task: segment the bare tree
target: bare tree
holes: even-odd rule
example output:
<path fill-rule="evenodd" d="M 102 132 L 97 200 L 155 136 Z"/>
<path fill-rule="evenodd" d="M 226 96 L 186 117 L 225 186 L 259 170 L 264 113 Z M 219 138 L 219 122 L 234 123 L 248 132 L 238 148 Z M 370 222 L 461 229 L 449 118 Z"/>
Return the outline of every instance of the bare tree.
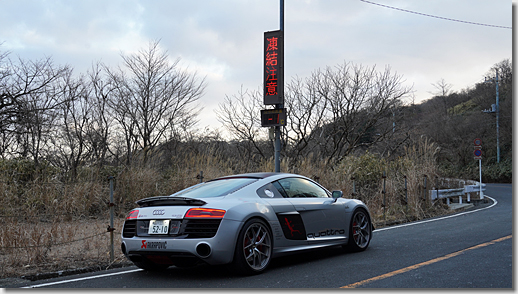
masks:
<path fill-rule="evenodd" d="M 345 63 L 334 68 L 327 67 L 325 71 L 319 71 L 315 73 L 317 82 L 313 84 L 313 91 L 320 101 L 327 101 L 326 110 L 327 123 L 315 131 L 320 132 L 319 136 L 322 148 L 322 154 L 330 160 L 334 159 L 339 160 L 358 148 L 367 148 L 385 139 L 393 133 L 393 112 L 401 103 L 401 98 L 410 93 L 411 89 L 402 85 L 402 77 L 391 72 L 390 68 L 386 67 L 384 71 L 378 72 L 375 66 L 371 68 Z"/>
<path fill-rule="evenodd" d="M 48 58 L 39 62 L 25 62 L 20 60 L 20 65 L 17 69 L 14 80 L 15 86 L 11 88 L 13 92 L 8 93 L 13 104 L 13 108 L 14 112 L 10 112 L 9 118 L 14 120 L 15 128 L 14 128 L 18 141 L 19 154 L 23 157 L 32 157 L 36 166 L 39 164 L 41 151 L 46 149 L 51 138 L 49 135 L 50 131 L 55 127 L 56 119 L 58 115 L 57 108 L 64 103 L 62 92 L 64 91 L 63 84 L 59 83 L 61 78 L 70 74 L 71 70 L 67 67 L 60 67 L 56 68 L 52 63 L 51 59 Z"/>
<path fill-rule="evenodd" d="M 150 43 L 148 50 L 142 50 L 135 54 L 129 55 L 122 55 L 127 74 L 121 69 L 117 72 L 109 71 L 111 82 L 116 89 L 112 93 L 112 107 L 119 123 L 123 126 L 129 151 L 138 149 L 143 151 L 144 162 L 147 161 L 148 151 L 171 137 L 181 135 L 182 130 L 188 129 L 197 123 L 196 119 L 200 109 L 195 103 L 203 94 L 205 86 L 204 79 L 198 80 L 197 75 L 178 68 L 179 59 L 171 63 L 168 54 L 160 51 L 159 42 Z"/>
<path fill-rule="evenodd" d="M 437 92 L 431 94 L 437 95 L 435 96 L 440 97 L 440 101 L 442 102 L 443 114 L 446 115 L 448 114 L 448 109 L 450 106 L 448 102 L 448 98 L 451 93 L 451 91 L 452 85 L 448 83 L 443 79 L 445 78 L 440 78 L 442 79 L 436 82 L 437 83 L 432 83 L 432 87 L 433 85 L 437 90 Z"/>
<path fill-rule="evenodd" d="M 359 148 L 367 148 L 392 136 L 398 130 L 394 126 L 396 110 L 402 103 L 402 98 L 411 92 L 411 88 L 403 86 L 402 76 L 392 73 L 389 67 L 379 73 L 375 66 L 371 68 L 345 63 L 334 68 L 329 67 L 324 70 L 316 70 L 310 78 L 304 80 L 294 79 L 287 87 L 285 103 L 288 110 L 287 125 L 284 130 L 285 146 L 285 155 L 294 159 L 299 159 L 313 152 L 321 158 L 327 158 L 328 162 L 337 161 Z M 219 107 L 218 117 L 235 139 L 253 144 L 258 153 L 264 156 L 258 135 L 260 131 L 260 109 L 264 107 L 259 92 L 252 95 L 242 91 L 239 95 L 227 99 Z"/>
<path fill-rule="evenodd" d="M 93 104 L 90 95 L 90 89 L 84 76 L 74 79 L 71 72 L 63 77 L 63 90 L 61 94 L 63 103 L 58 108 L 58 125 L 52 133 L 53 151 L 52 153 L 55 165 L 61 167 L 63 171 L 69 172 L 69 180 L 76 180 L 78 173 L 78 168 L 82 165 L 87 163 L 89 159 L 91 151 L 91 147 L 87 140 L 88 130 L 93 121 L 92 112 Z"/>
<path fill-rule="evenodd" d="M 94 162 L 100 168 L 104 163 L 108 155 L 110 148 L 110 132 L 113 126 L 113 120 L 110 115 L 109 100 L 110 94 L 113 89 L 110 83 L 109 79 L 105 79 L 104 74 L 103 67 L 100 63 L 96 63 L 88 73 L 91 104 L 92 107 L 91 112 L 92 122 L 89 124 L 86 136 L 90 146 Z"/>
<path fill-rule="evenodd" d="M 326 109 L 328 105 L 328 100 L 321 99 L 316 91 L 318 86 L 321 82 L 321 76 L 315 73 L 311 77 L 303 81 L 297 78 L 287 85 L 285 104 L 287 108 L 288 126 L 285 136 L 287 139 L 287 145 L 291 149 L 286 153 L 291 157 L 297 158 L 304 156 L 313 151 L 318 147 L 318 137 L 322 134 L 316 129 L 322 129 L 323 125 L 327 122 L 326 113 Z"/>
<path fill-rule="evenodd" d="M 238 143 L 237 146 L 239 151 L 242 152 L 241 157 L 243 158 L 254 159 L 257 155 L 261 160 L 267 157 L 264 144 L 261 143 L 267 139 L 264 135 L 265 131 L 261 129 L 260 115 L 260 111 L 262 107 L 262 97 L 260 91 L 244 91 L 241 89 L 239 93 L 231 97 L 226 96 L 224 102 L 219 104 L 219 109 L 215 111 L 219 120 L 226 128 Z"/>
<path fill-rule="evenodd" d="M 2 112 L 7 110 L 4 108 L 9 108 L 11 103 L 7 93 L 8 93 L 11 83 L 10 78 L 12 74 L 12 70 L 10 67 L 10 63 L 8 59 L 9 52 L 0 52 L 0 117 L 1 121 L 6 118 L 7 118 L 7 114 L 2 114 Z M 13 132 L 9 132 L 7 125 L 5 122 L 0 122 L 0 156 L 3 158 L 9 157 L 8 156 L 9 149 L 14 149 L 13 145 L 15 145 L 15 138 Z"/>
<path fill-rule="evenodd" d="M 7 142 L 16 143 L 14 147 L 10 144 L 10 150 L 24 156 L 31 155 L 37 164 L 44 139 L 43 134 L 51 127 L 47 124 L 52 122 L 54 109 L 62 102 L 57 98 L 61 90 L 57 80 L 71 70 L 66 66 L 55 66 L 50 57 L 35 61 L 27 61 L 20 59 L 16 62 L 8 59 L 8 54 L 0 54 L 0 130 L 3 134 L 1 147 Z"/>

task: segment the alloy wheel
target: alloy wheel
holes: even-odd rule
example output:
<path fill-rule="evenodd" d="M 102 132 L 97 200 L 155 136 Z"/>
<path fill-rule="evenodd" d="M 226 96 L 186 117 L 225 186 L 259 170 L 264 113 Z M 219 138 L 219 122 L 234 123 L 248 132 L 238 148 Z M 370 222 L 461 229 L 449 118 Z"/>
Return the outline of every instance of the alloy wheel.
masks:
<path fill-rule="evenodd" d="M 272 242 L 271 237 L 267 228 L 261 223 L 257 222 L 252 224 L 247 228 L 243 238 L 243 251 L 245 259 L 249 267 L 254 270 L 259 271 L 265 268 L 268 264 L 271 257 L 272 251 Z"/>

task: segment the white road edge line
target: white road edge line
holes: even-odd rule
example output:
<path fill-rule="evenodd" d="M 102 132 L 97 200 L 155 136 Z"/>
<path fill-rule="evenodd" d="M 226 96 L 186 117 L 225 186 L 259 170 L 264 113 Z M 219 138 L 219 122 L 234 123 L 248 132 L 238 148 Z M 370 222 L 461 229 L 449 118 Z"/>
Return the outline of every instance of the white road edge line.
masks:
<path fill-rule="evenodd" d="M 467 214 L 472 213 L 491 208 L 499 202 L 493 198 L 486 195 L 484 196 L 491 199 L 494 203 L 487 207 L 471 211 L 456 214 L 434 219 L 411 223 L 401 225 L 382 228 L 373 231 L 376 232 L 388 230 L 398 228 L 415 225 L 436 221 L 455 217 Z M 131 270 L 120 272 L 100 275 L 73 279 L 41 284 L 39 284 L 23 287 L 21 288 L 33 288 L 49 286 L 66 283 L 79 281 L 105 277 L 124 274 L 133 272 L 142 271 L 142 269 L 134 269 Z"/>
<path fill-rule="evenodd" d="M 495 199 L 486 195 L 483 195 L 486 197 L 490 199 L 494 202 L 493 204 L 487 207 L 482 208 L 470 211 L 460 213 L 447 216 L 434 219 L 427 220 L 416 222 L 405 224 L 394 226 L 377 229 L 374 230 L 373 233 L 377 232 L 382 231 L 399 228 L 404 227 L 426 223 L 455 217 L 480 211 L 491 208 L 497 204 L 499 202 Z"/>
<path fill-rule="evenodd" d="M 131 270 L 119 272 L 94 276 L 79 278 L 54 282 L 49 283 L 39 284 L 23 287 L 21 288 L 35 288 L 49 286 L 66 283 L 79 281 L 92 279 L 105 277 L 130 273 L 140 271 L 142 271 L 142 269 L 135 269 Z"/>

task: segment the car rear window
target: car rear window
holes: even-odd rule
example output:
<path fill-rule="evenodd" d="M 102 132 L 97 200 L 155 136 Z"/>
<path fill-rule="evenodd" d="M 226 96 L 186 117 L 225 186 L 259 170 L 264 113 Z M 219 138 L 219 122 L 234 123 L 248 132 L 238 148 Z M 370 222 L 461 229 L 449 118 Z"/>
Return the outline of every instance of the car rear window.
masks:
<path fill-rule="evenodd" d="M 255 178 L 228 178 L 226 179 L 221 179 L 207 182 L 199 184 L 178 192 L 170 196 L 180 197 L 197 198 L 197 199 L 202 198 L 218 197 L 227 195 L 244 187 L 258 180 Z"/>

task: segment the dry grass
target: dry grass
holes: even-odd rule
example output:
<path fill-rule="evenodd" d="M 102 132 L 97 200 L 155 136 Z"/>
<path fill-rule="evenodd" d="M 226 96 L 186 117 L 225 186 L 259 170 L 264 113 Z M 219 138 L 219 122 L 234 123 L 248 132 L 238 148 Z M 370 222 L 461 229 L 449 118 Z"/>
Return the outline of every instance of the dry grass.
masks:
<path fill-rule="evenodd" d="M 109 197 L 109 182 L 105 179 L 90 178 L 76 183 L 61 183 L 57 181 L 14 181 L 5 173 L 0 175 L 0 221 L 0 278 L 13 277 L 51 271 L 110 264 L 109 250 L 110 238 L 107 229 L 109 222 L 109 209 L 107 205 Z M 358 198 L 364 201 L 372 212 L 373 220 L 377 227 L 399 222 L 411 221 L 448 213 L 447 207 L 441 202 L 432 203 L 424 199 L 428 189 L 434 189 L 438 174 L 435 159 L 436 146 L 423 139 L 406 151 L 406 155 L 390 162 L 369 153 L 359 156 L 350 156 L 333 166 L 326 165 L 324 160 L 309 155 L 298 163 L 283 159 L 280 170 L 304 175 L 314 179 L 328 188 L 343 191 L 346 198 Z M 167 171 L 141 167 L 120 170 L 116 175 L 114 194 L 116 218 L 115 229 L 115 262 L 126 261 L 119 250 L 120 230 L 127 211 L 135 206 L 134 202 L 145 197 L 169 194 L 199 182 L 197 176 L 201 170 L 206 180 L 230 174 L 274 170 L 273 160 L 264 161 L 252 168 L 249 163 L 236 163 L 215 155 L 198 155 L 172 159 L 178 164 Z M 441 180 L 440 186 L 449 184 Z M 405 177 L 408 183 L 405 191 Z"/>
<path fill-rule="evenodd" d="M 4 223 L 0 229 L 0 278 L 35 275 L 41 273 L 91 267 L 93 266 L 106 265 L 110 263 L 110 235 L 107 231 L 109 220 L 90 219 L 64 220 L 55 219 L 51 220 L 38 219 L 26 220 L 12 220 Z M 114 234 L 115 262 L 123 261 L 124 257 L 119 249 L 120 239 L 120 229 L 122 225 L 122 220 L 118 218 L 114 224 L 117 230 Z"/>

